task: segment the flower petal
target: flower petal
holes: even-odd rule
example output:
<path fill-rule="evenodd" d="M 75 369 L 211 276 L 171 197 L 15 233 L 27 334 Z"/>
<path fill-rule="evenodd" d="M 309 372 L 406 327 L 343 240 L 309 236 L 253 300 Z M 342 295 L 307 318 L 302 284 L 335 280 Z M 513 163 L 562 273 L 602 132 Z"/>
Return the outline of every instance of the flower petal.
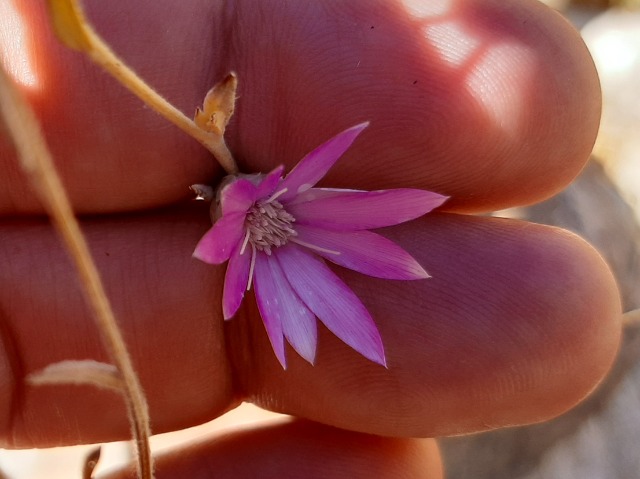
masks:
<path fill-rule="evenodd" d="M 307 225 L 339 231 L 352 231 L 376 228 L 399 224 L 420 217 L 443 203 L 448 197 L 436 193 L 417 189 L 393 189 L 374 191 L 350 191 L 340 194 L 334 191 L 319 198 L 305 202 L 297 202 L 286 205 L 287 211 L 295 217 L 297 224 Z"/>
<path fill-rule="evenodd" d="M 257 188 L 257 193 L 256 198 L 261 199 L 267 197 L 273 194 L 276 189 L 282 178 L 282 174 L 284 170 L 284 166 L 280 165 L 266 175 Z"/>
<path fill-rule="evenodd" d="M 388 239 L 370 231 L 339 232 L 319 229 L 307 226 L 297 225 L 296 230 L 299 235 L 292 240 L 300 240 L 308 244 L 327 250 L 339 252 L 338 255 L 321 250 L 313 250 L 319 255 L 337 264 L 370 276 L 387 279 L 407 280 L 424 279 L 430 277 L 427 273 L 413 257 L 398 245 Z"/>
<path fill-rule="evenodd" d="M 220 202 L 222 210 L 222 216 L 237 213 L 245 213 L 256 200 L 257 187 L 251 182 L 242 178 L 236 180 L 221 189 L 220 196 Z"/>
<path fill-rule="evenodd" d="M 272 317 L 276 317 L 280 320 L 285 337 L 300 356 L 312 364 L 315 360 L 317 341 L 317 324 L 315 315 L 308 309 L 293 290 L 276 259 L 279 249 L 275 249 L 271 256 L 260 254 L 260 261 L 266 263 L 265 268 L 269 268 L 270 280 L 269 284 L 260 284 L 261 290 L 266 297 L 267 294 L 270 298 L 269 304 L 265 306 Z"/>
<path fill-rule="evenodd" d="M 339 338 L 365 357 L 377 363 L 385 365 L 384 349 L 381 338 L 376 326 L 366 308 L 351 289 L 330 270 L 324 262 L 295 245 L 290 243 L 277 250 L 277 259 L 290 284 L 298 296 L 315 315 Z"/>
<path fill-rule="evenodd" d="M 318 147 L 306 155 L 283 180 L 280 186 L 283 188 L 287 188 L 287 192 L 281 196 L 282 202 L 290 199 L 314 186 L 329 170 L 341 156 L 350 146 L 359 134 L 367 127 L 369 123 L 365 122 L 350 128 L 340 133 Z"/>
<path fill-rule="evenodd" d="M 245 214 L 236 213 L 221 217 L 205 234 L 198 243 L 193 254 L 193 256 L 208 264 L 220 264 L 228 260 L 234 248 L 243 237 Z"/>
<path fill-rule="evenodd" d="M 329 188 L 311 188 L 287 202 L 285 202 L 287 206 L 299 204 L 322 199 L 331 198 L 349 193 L 365 193 L 369 191 L 365 190 L 345 189 Z"/>
<path fill-rule="evenodd" d="M 240 254 L 241 244 L 239 243 L 233 253 L 230 257 L 225 276 L 224 284 L 222 305 L 223 309 L 223 316 L 225 320 L 231 319 L 237 312 L 242 302 L 248 284 L 251 258 L 251 254 L 250 250 L 246 250 L 243 254 Z"/>
<path fill-rule="evenodd" d="M 256 301 L 268 336 L 275 354 L 284 369 L 286 369 L 286 362 L 284 340 L 282 323 L 277 307 L 280 300 L 274 285 L 276 281 L 287 280 L 284 278 L 276 278 L 271 271 L 266 254 L 259 252 L 256 255 L 254 277 L 254 286 Z"/>

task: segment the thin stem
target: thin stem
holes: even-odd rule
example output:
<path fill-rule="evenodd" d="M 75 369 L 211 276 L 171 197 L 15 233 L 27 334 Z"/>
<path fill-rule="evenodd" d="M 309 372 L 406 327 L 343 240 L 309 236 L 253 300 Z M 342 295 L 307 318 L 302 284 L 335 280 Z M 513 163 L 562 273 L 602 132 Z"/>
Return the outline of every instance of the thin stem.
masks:
<path fill-rule="evenodd" d="M 129 67 L 117 57 L 106 43 L 95 31 L 87 21 L 78 0 L 49 0 L 52 16 L 59 36 L 70 46 L 85 52 L 92 60 L 113 76 L 123 85 L 158 113 L 198 141 L 210 151 L 228 174 L 238 174 L 238 168 L 222 136 L 202 129 L 149 86 Z"/>
<path fill-rule="evenodd" d="M 148 408 L 143 392 L 97 270 L 54 165 L 50 152 L 47 146 L 34 113 L 4 70 L 0 67 L 0 110 L 5 119 L 9 131 L 13 139 L 24 170 L 28 176 L 34 190 L 48 211 L 54 225 L 63 239 L 74 262 L 86 296 L 93 308 L 95 317 L 107 352 L 120 373 L 124 384 L 124 397 L 132 427 L 139 458 L 138 466 L 140 478 L 153 479 L 153 467 L 149 441 L 150 432 Z"/>
<path fill-rule="evenodd" d="M 622 322 L 623 326 L 631 326 L 640 325 L 640 309 L 635 309 L 622 314 Z"/>

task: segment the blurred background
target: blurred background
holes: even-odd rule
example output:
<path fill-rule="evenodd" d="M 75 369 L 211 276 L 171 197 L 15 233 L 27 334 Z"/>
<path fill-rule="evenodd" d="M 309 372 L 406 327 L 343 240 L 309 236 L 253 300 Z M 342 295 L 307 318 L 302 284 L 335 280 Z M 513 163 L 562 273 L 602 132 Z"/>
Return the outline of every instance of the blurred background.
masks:
<path fill-rule="evenodd" d="M 604 104 L 601 128 L 592 158 L 582 174 L 570 187 L 555 197 L 532 207 L 502 211 L 495 214 L 560 226 L 578 233 L 599 249 L 612 267 L 621 286 L 625 311 L 640 308 L 640 291 L 634 286 L 640 283 L 640 231 L 637 225 L 640 218 L 639 189 L 640 183 L 640 0 L 544 0 L 546 4 L 559 11 L 580 30 L 592 54 L 601 78 Z M 621 352 L 612 372 L 594 395 L 569 413 L 547 423 L 457 438 L 446 438 L 441 441 L 448 479 L 640 479 L 640 455 L 637 450 L 640 439 L 640 321 L 626 326 Z M 81 446 L 43 450 L 0 451 L 0 478 L 80 478 L 85 458 L 96 446 Z M 256 421 L 282 421 L 287 417 L 263 411 L 251 405 L 244 406 L 210 423 L 188 430 L 154 437 L 152 442 L 155 451 L 215 431 L 234 429 Z M 97 471 L 103 471 L 127 462 L 131 457 L 127 443 L 105 444 Z"/>

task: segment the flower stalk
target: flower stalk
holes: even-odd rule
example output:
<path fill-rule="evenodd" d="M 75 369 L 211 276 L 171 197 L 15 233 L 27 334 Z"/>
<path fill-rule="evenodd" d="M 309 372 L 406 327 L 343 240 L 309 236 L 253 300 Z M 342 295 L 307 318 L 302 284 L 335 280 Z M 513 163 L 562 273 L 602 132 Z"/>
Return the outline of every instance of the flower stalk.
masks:
<path fill-rule="evenodd" d="M 48 0 L 50 15 L 57 35 L 67 46 L 84 53 L 139 98 L 147 105 L 200 143 L 211 152 L 222 167 L 229 174 L 237 174 L 238 168 L 224 140 L 224 128 L 203 128 L 187 117 L 153 89 L 116 55 L 88 23 L 78 0 Z M 226 88 L 222 89 L 225 95 L 235 97 L 235 74 L 230 74 L 223 82 Z M 202 120 L 199 109 L 195 120 L 207 123 L 207 119 Z M 230 101 L 225 100 L 220 103 L 228 105 Z M 219 118 L 215 125 L 221 125 Z"/>
<path fill-rule="evenodd" d="M 120 375 L 123 385 L 123 395 L 126 404 L 138 454 L 138 475 L 145 479 L 153 479 L 153 466 L 149 442 L 150 432 L 148 408 L 144 394 L 102 283 L 97 269 L 54 164 L 35 115 L 4 69 L 0 67 L 0 110 L 16 147 L 22 168 L 27 175 L 35 193 L 47 210 L 53 223 L 63 240 L 74 263 L 86 296 L 94 311 L 94 315 L 105 347 Z"/>

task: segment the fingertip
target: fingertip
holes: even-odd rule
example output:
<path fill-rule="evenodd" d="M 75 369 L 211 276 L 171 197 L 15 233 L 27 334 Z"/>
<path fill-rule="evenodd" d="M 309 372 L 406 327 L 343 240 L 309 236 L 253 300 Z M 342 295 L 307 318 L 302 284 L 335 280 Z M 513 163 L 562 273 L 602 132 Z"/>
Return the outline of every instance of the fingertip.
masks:
<path fill-rule="evenodd" d="M 554 265 L 544 285 L 548 294 L 556 294 L 559 304 L 556 308 L 564 313 L 558 325 L 548 325 L 557 331 L 548 347 L 558 352 L 551 363 L 541 366 L 540 374 L 546 374 L 551 371 L 558 387 L 554 395 L 555 401 L 548 401 L 549 408 L 541 419 L 553 418 L 573 407 L 595 389 L 609 371 L 618 352 L 622 333 L 622 309 L 619 289 L 611 270 L 597 250 L 577 235 L 557 228 L 557 244 L 553 246 L 557 253 Z"/>
<path fill-rule="evenodd" d="M 421 1 L 404 0 L 407 10 L 423 22 L 425 40 L 439 61 L 433 61 L 437 75 L 449 79 L 450 85 L 441 84 L 442 92 L 434 92 L 440 96 L 450 94 L 452 88 L 459 88 L 458 97 L 450 102 L 451 111 L 439 116 L 441 136 L 429 153 L 449 162 L 436 174 L 442 174 L 446 184 L 436 189 L 454 196 L 443 209 L 456 211 L 475 212 L 499 209 L 506 198 L 511 205 L 529 204 L 551 196 L 569 183 L 583 167 L 591 152 L 598 130 L 601 108 L 601 95 L 597 72 L 590 55 L 579 33 L 561 14 L 538 1 L 460 0 L 436 2 L 440 9 L 416 7 Z M 443 80 L 433 79 L 434 85 Z M 465 150 L 454 153 L 458 147 Z M 434 102 L 442 101 L 436 96 Z"/>
<path fill-rule="evenodd" d="M 597 251 L 577 235 L 558 228 L 499 219 L 486 222 L 473 218 L 461 218 L 460 230 L 470 227 L 463 242 L 458 243 L 454 235 L 449 238 L 452 244 L 443 251 L 429 251 L 428 256 L 433 259 L 434 288 L 429 288 L 436 304 L 432 313 L 446 315 L 429 329 L 439 336 L 429 341 L 429 346 L 439 351 L 430 361 L 440 358 L 432 389 L 437 388 L 448 397 L 451 380 L 457 393 L 449 397 L 449 403 L 441 403 L 444 433 L 450 434 L 457 420 L 467 416 L 458 426 L 469 432 L 543 421 L 563 413 L 584 399 L 608 373 L 618 350 L 621 334 L 621 304 L 616 282 L 608 266 Z M 449 297 L 461 297 L 465 294 L 476 299 L 457 306 L 450 304 Z M 453 285 L 453 289 L 445 290 L 441 280 Z M 473 404 L 476 411 L 468 416 L 465 411 Z M 476 276 L 471 281 L 464 279 L 464 275 Z M 448 331 L 440 331 L 446 321 Z M 453 262 L 451 249 L 458 257 Z M 458 406 L 449 409 L 458 400 Z"/>
<path fill-rule="evenodd" d="M 564 412 L 585 397 L 607 373 L 616 354 L 621 332 L 619 299 L 616 284 L 606 264 L 594 249 L 577 237 L 560 229 L 508 220 L 437 214 L 385 232 L 428 268 L 433 277 L 430 281 L 385 281 L 341 271 L 344 280 L 354 289 L 375 319 L 383 339 L 389 368 L 383 369 L 361 357 L 321 329 L 317 364 L 313 369 L 293 358 L 286 376 L 260 357 L 270 353 L 256 335 L 237 340 L 250 342 L 255 356 L 251 364 L 238 363 L 239 378 L 251 401 L 276 410 L 342 427 L 376 434 L 428 437 L 478 431 L 500 427 L 543 421 Z M 325 398 L 321 405 L 314 400 L 320 395 Z M 247 347 L 237 343 L 234 347 L 243 350 Z"/>
<path fill-rule="evenodd" d="M 270 14 L 297 16 L 302 21 L 274 31 L 244 2 L 238 2 L 239 17 L 248 24 L 259 23 L 254 34 L 275 39 L 268 44 L 249 43 L 238 68 L 251 87 L 244 92 L 238 126 L 229 140 L 253 168 L 264 169 L 281 161 L 292 166 L 307 150 L 332 134 L 336 111 L 340 111 L 339 125 L 351 125 L 363 117 L 372 120 L 366 137 L 356 142 L 325 178 L 327 186 L 369 189 L 416 187 L 440 192 L 452 197 L 443 208 L 456 211 L 479 212 L 538 201 L 560 190 L 581 170 L 591 150 L 599 124 L 600 96 L 596 69 L 578 33 L 554 11 L 536 1 L 458 0 L 431 2 L 399 1 L 391 2 L 330 2 L 331 8 L 317 8 L 316 3 L 294 4 Z M 287 60 L 279 80 L 264 77 L 264 62 L 275 49 Z M 289 92 L 288 101 L 265 105 L 265 97 L 276 88 Z M 308 16 L 318 20 L 311 34 L 304 26 Z"/>

